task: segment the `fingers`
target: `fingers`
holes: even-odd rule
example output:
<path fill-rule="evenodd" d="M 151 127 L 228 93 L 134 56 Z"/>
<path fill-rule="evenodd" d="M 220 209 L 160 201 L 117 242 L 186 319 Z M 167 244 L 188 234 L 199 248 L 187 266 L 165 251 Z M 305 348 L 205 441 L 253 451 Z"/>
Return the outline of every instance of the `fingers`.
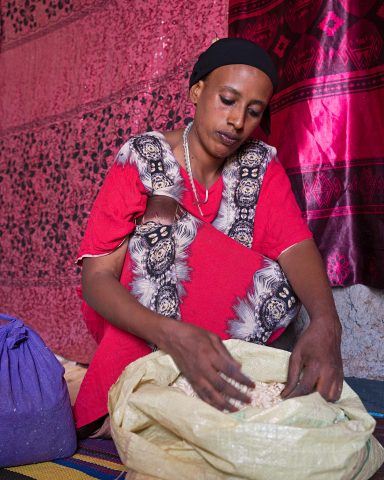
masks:
<path fill-rule="evenodd" d="M 328 401 L 333 402 L 338 401 L 340 397 L 342 392 L 343 384 L 343 377 L 342 373 L 336 367 L 332 368 L 330 368 L 331 371 L 321 375 L 317 383 L 316 390 Z"/>
<path fill-rule="evenodd" d="M 241 372 L 241 364 L 232 357 L 219 339 L 218 340 L 219 344 L 214 341 L 215 345 L 216 355 L 213 355 L 210 367 L 205 369 L 204 375 L 200 379 L 195 388 L 198 394 L 201 398 L 217 408 L 221 410 L 236 411 L 235 403 L 249 404 L 251 400 L 249 396 L 246 392 L 248 388 L 254 388 L 255 384 L 252 380 Z"/>
<path fill-rule="evenodd" d="M 254 382 L 241 372 L 241 364 L 234 359 L 225 347 L 220 338 L 216 335 L 191 326 L 185 326 L 184 330 L 188 331 L 188 336 L 183 336 L 182 349 L 172 352 L 174 358 L 180 369 L 200 398 L 217 408 L 223 410 L 235 411 L 234 402 L 249 403 L 250 399 L 246 392 L 247 387 L 254 388 Z"/>
<path fill-rule="evenodd" d="M 200 381 L 198 386 L 195 389 L 200 398 L 220 410 L 227 410 L 231 412 L 237 411 L 238 409 L 235 403 L 249 404 L 250 399 L 246 393 L 237 389 L 236 387 L 232 385 L 222 378 L 220 374 L 216 372 L 216 378 L 208 380 L 204 378 Z"/>
<path fill-rule="evenodd" d="M 301 371 L 302 368 L 301 357 L 292 353 L 290 357 L 289 363 L 288 372 L 287 382 L 285 387 L 281 394 L 281 398 L 289 398 L 297 386 L 298 385 Z"/>
<path fill-rule="evenodd" d="M 218 372 L 235 381 L 236 382 L 246 386 L 246 387 L 253 388 L 255 387 L 255 383 L 241 371 L 241 364 L 232 357 L 221 341 L 219 348 L 221 350 L 222 354 L 218 357 L 213 365 Z"/>
<path fill-rule="evenodd" d="M 292 355 L 289 367 L 287 384 L 281 395 L 284 398 L 293 398 L 298 396 L 307 395 L 316 391 L 327 401 L 334 402 L 339 399 L 342 391 L 343 378 L 342 371 L 335 366 L 323 365 L 315 361 L 309 362 L 304 365 L 300 358 Z"/>
<path fill-rule="evenodd" d="M 342 380 L 330 379 L 328 376 L 322 375 L 315 371 L 310 372 L 309 369 L 304 369 L 303 374 L 301 378 L 290 392 L 289 394 L 281 395 L 285 398 L 293 398 L 298 396 L 307 395 L 316 391 L 328 402 L 334 402 L 339 400 L 342 390 Z"/>
<path fill-rule="evenodd" d="M 342 391 L 342 382 L 341 384 L 337 381 L 333 381 L 332 384 L 327 387 L 322 387 L 318 386 L 316 390 L 321 394 L 324 399 L 330 402 L 336 402 L 340 398 Z"/>
<path fill-rule="evenodd" d="M 309 326 L 304 332 L 296 344 L 289 361 L 287 384 L 281 395 L 284 398 L 290 398 L 311 393 L 317 391 L 328 401 L 335 401 L 339 399 L 341 394 L 343 382 L 343 371 L 340 347 L 340 341 L 336 338 L 321 324 L 311 322 Z"/>
<path fill-rule="evenodd" d="M 293 398 L 299 396 L 308 395 L 316 390 L 316 386 L 318 379 L 318 371 L 316 367 L 312 365 L 303 369 L 301 373 L 299 378 L 297 379 L 296 384 L 292 383 L 292 386 L 289 393 L 285 393 L 282 398 Z"/>

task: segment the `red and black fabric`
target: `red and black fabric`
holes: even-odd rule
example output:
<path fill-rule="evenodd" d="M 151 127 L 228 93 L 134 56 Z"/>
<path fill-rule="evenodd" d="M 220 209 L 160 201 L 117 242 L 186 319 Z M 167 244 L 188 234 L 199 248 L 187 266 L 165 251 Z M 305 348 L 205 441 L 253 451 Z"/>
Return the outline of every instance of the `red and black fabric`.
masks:
<path fill-rule="evenodd" d="M 75 290 L 80 283 L 80 269 L 74 263 L 92 205 L 119 148 L 131 135 L 155 129 L 166 130 L 182 127 L 193 115 L 193 106 L 188 100 L 188 78 L 199 53 L 210 45 L 213 38 L 227 35 L 227 1 L 178 0 L 137 2 L 97 0 L 65 0 L 48 2 L 44 0 L 13 0 L 0 5 L 0 303 L 2 311 L 21 318 L 38 332 L 53 351 L 68 359 L 88 364 L 96 347 L 83 322 Z"/>
<path fill-rule="evenodd" d="M 229 35 L 255 41 L 269 51 L 279 71 L 279 87 L 271 103 L 272 121 L 272 132 L 268 140 L 279 150 L 279 157 L 289 176 L 296 197 L 326 263 L 329 278 L 332 286 L 346 286 L 359 283 L 378 288 L 384 288 L 384 252 L 383 248 L 384 216 L 384 123 L 383 111 L 384 97 L 384 7 L 381 1 L 372 0 L 357 2 L 350 0 L 327 1 L 273 0 L 253 1 L 229 0 Z"/>

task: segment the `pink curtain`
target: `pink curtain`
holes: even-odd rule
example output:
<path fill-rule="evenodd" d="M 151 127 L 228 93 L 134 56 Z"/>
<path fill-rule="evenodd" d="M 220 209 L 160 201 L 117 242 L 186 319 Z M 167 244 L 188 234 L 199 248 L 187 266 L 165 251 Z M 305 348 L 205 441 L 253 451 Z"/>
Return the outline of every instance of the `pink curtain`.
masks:
<path fill-rule="evenodd" d="M 280 159 L 289 174 L 296 196 L 325 260 L 330 281 L 333 286 L 346 286 L 358 283 L 384 289 L 384 5 L 382 1 L 372 0 L 357 1 L 351 0 L 259 0 L 251 1 L 229 0 L 229 32 L 231 36 L 243 37 L 256 41 L 269 51 L 278 67 L 280 79 L 278 91 L 272 102 L 272 134 L 267 141 L 277 147 Z"/>
<path fill-rule="evenodd" d="M 214 0 L 125 1 L 89 0 L 11 0 L 1 3 L 0 40 L 0 89 L 1 93 L 0 120 L 0 311 L 18 316 L 37 330 L 54 351 L 70 359 L 88 362 L 95 346 L 82 321 L 76 289 L 80 282 L 79 270 L 74 264 L 91 205 L 120 146 L 131 134 L 154 129 L 164 130 L 184 125 L 192 113 L 187 97 L 188 75 L 198 53 L 209 45 L 216 35 L 227 35 L 227 2 Z"/>

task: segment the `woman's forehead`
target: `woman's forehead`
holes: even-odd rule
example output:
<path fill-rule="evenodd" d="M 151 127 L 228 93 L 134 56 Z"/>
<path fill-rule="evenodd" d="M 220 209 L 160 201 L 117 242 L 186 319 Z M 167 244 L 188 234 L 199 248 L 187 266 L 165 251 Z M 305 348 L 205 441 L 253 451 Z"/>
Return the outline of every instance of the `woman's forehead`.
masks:
<path fill-rule="evenodd" d="M 210 84 L 214 84 L 218 86 L 244 85 L 245 83 L 254 86 L 259 86 L 273 89 L 272 80 L 261 70 L 252 66 L 244 64 L 232 64 L 223 66 L 217 68 L 210 73 L 207 78 Z"/>

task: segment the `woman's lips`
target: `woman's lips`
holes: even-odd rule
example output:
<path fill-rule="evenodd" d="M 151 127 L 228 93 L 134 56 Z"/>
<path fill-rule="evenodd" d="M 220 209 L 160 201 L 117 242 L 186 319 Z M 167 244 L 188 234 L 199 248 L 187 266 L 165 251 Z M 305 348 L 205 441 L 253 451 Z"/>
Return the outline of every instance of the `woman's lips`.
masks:
<path fill-rule="evenodd" d="M 230 133 L 225 132 L 221 131 L 218 131 L 218 135 L 222 143 L 227 146 L 231 146 L 238 142 L 240 139 L 239 137 Z"/>

